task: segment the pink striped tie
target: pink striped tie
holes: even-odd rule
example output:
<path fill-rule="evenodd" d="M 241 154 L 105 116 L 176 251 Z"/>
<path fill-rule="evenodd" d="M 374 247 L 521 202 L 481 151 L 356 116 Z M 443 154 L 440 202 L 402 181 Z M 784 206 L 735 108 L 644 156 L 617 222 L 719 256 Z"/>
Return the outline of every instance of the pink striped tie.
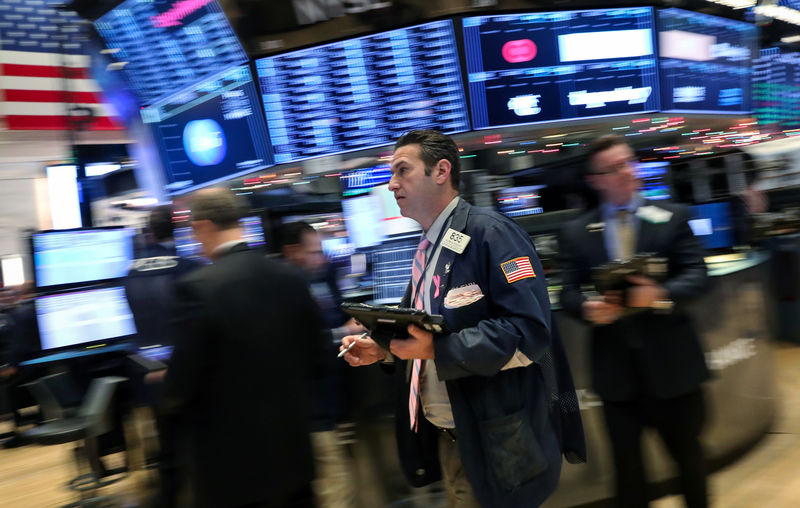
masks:
<path fill-rule="evenodd" d="M 431 242 L 424 236 L 420 242 L 414 257 L 412 268 L 412 294 L 414 294 L 414 308 L 424 311 L 424 303 L 423 296 L 425 283 L 422 276 L 425 268 L 425 263 L 426 251 Z M 418 359 L 413 360 L 409 397 L 409 405 L 410 427 L 416 433 L 418 424 L 419 386 L 420 374 L 422 364 L 422 360 Z"/>

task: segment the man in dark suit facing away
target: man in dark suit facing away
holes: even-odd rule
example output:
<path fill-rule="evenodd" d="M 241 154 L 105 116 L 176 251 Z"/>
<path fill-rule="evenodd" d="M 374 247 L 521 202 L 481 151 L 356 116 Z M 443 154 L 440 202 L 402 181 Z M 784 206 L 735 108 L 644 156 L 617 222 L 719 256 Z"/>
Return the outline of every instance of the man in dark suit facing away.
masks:
<path fill-rule="evenodd" d="M 213 263 L 189 274 L 178 285 L 175 327 L 176 343 L 165 381 L 164 409 L 180 417 L 187 452 L 184 462 L 189 477 L 190 507 L 313 507 L 310 485 L 313 473 L 309 434 L 308 381 L 321 360 L 323 334 L 320 313 L 303 279 L 247 247 L 238 221 L 245 210 L 238 197 L 226 189 L 213 188 L 199 191 L 190 198 L 191 223 L 195 237 Z M 288 360 L 302 358 L 302 363 Z"/>
<path fill-rule="evenodd" d="M 601 205 L 564 226 L 559 245 L 563 284 L 561 301 L 566 311 L 592 325 L 591 353 L 594 389 L 603 400 L 605 418 L 611 442 L 616 473 L 617 500 L 621 507 L 642 507 L 648 504 L 640 441 L 643 426 L 652 426 L 657 429 L 679 469 L 681 487 L 688 506 L 692 508 L 707 506 L 706 472 L 699 437 L 705 418 L 705 408 L 701 385 L 709 376 L 702 349 L 686 308 L 707 286 L 707 274 L 703 249 L 693 235 L 688 222 L 690 216 L 687 207 L 662 201 L 652 202 L 641 197 L 634 167 L 634 152 L 620 137 L 605 137 L 597 140 L 589 147 L 587 183 L 599 193 Z M 626 260 L 637 253 L 650 253 L 667 259 L 666 277 L 659 282 L 643 276 L 629 276 L 630 287 L 622 293 L 611 292 L 601 295 L 581 291 L 593 285 L 592 269 L 613 260 Z"/>

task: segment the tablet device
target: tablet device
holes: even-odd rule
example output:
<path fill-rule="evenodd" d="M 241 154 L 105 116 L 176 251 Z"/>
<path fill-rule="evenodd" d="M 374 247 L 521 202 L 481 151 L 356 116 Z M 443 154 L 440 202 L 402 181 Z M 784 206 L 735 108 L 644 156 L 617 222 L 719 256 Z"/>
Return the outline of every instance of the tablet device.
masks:
<path fill-rule="evenodd" d="M 412 323 L 432 333 L 446 333 L 446 326 L 442 315 L 431 315 L 421 310 L 381 305 L 370 305 L 362 303 L 343 303 L 341 307 L 343 311 L 354 318 L 370 331 L 370 336 L 383 348 L 388 350 L 392 338 L 408 338 L 407 326 Z"/>

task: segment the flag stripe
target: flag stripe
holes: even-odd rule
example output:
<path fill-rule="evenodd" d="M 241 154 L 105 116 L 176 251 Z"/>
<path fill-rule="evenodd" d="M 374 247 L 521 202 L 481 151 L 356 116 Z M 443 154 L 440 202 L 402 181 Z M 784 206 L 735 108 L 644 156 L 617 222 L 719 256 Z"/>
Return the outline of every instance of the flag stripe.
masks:
<path fill-rule="evenodd" d="M 47 90 L 62 90 L 66 87 L 72 91 L 85 92 L 97 92 L 101 91 L 95 80 L 74 79 L 65 84 L 65 79 L 57 78 L 33 78 L 13 76 L 0 76 L 0 89 L 24 89 Z"/>
<path fill-rule="evenodd" d="M 5 100 L 9 102 L 41 102 L 45 103 L 52 102 L 72 102 L 79 103 L 98 104 L 104 102 L 100 94 L 93 92 L 81 92 L 50 90 L 24 90 L 11 89 L 3 91 Z"/>
<path fill-rule="evenodd" d="M 20 51 L 0 50 L 0 63 L 7 64 L 34 65 L 63 66 L 88 68 L 90 65 L 90 58 L 86 55 L 68 54 L 48 53 L 28 52 Z"/>
<path fill-rule="evenodd" d="M 6 117 L 8 129 L 13 130 L 66 130 L 71 128 L 71 118 L 64 116 L 36 116 L 10 115 Z M 122 127 L 110 117 L 96 117 L 88 128 L 92 130 L 122 130 Z"/>
<path fill-rule="evenodd" d="M 76 107 L 89 107 L 93 109 L 95 116 L 115 116 L 107 105 L 103 104 L 89 104 L 75 103 L 53 102 L 40 103 L 26 102 L 7 102 L 0 103 L 0 115 L 46 116 L 57 115 L 63 115 L 67 113 L 67 108 Z"/>
<path fill-rule="evenodd" d="M 83 79 L 91 79 L 90 74 L 86 68 L 78 67 L 50 66 L 40 65 L 3 64 L 2 74 L 6 76 L 52 78 Z"/>

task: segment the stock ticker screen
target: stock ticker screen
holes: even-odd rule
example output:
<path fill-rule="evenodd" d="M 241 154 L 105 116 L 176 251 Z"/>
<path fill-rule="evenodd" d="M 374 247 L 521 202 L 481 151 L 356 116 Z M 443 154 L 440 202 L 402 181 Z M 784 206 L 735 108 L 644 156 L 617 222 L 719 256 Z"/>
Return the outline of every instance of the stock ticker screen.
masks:
<path fill-rule="evenodd" d="M 449 134 L 467 131 L 470 127 L 452 21 L 444 20 L 380 33 L 256 60 L 256 67 L 276 163 L 281 163 L 392 144 L 403 132 L 413 129 L 436 129 Z"/>
<path fill-rule="evenodd" d="M 760 56 L 753 64 L 752 101 L 753 114 L 758 118 L 759 124 L 771 124 L 776 123 L 786 127 L 795 128 L 800 127 L 800 119 L 797 114 L 800 109 L 800 52 L 785 52 L 776 47 L 761 49 Z"/>
<path fill-rule="evenodd" d="M 127 63 L 124 68 L 128 80 L 143 104 L 148 105 L 165 96 L 193 84 L 230 66 L 247 62 L 248 58 L 236 36 L 219 3 L 215 0 L 162 0 L 156 1 L 126 0 L 96 21 L 95 27 L 109 49 L 117 49 L 114 58 L 118 61 Z"/>
<path fill-rule="evenodd" d="M 151 125 L 160 151 L 168 182 L 166 188 L 172 194 L 185 193 L 197 188 L 264 168 L 274 163 L 256 91 L 249 68 L 243 65 L 229 70 L 192 88 L 163 100 L 141 111 L 144 122 Z"/>
<path fill-rule="evenodd" d="M 757 50 L 757 30 L 755 26 L 747 23 L 674 8 L 658 10 L 659 62 L 662 80 L 661 87 L 661 105 L 663 111 L 707 113 L 745 113 L 751 111 L 751 96 L 752 62 Z"/>
<path fill-rule="evenodd" d="M 646 112 L 658 109 L 658 76 L 653 36 L 654 20 L 652 8 L 645 7 L 469 17 L 462 19 L 473 127 L 477 129 L 560 120 Z"/>

